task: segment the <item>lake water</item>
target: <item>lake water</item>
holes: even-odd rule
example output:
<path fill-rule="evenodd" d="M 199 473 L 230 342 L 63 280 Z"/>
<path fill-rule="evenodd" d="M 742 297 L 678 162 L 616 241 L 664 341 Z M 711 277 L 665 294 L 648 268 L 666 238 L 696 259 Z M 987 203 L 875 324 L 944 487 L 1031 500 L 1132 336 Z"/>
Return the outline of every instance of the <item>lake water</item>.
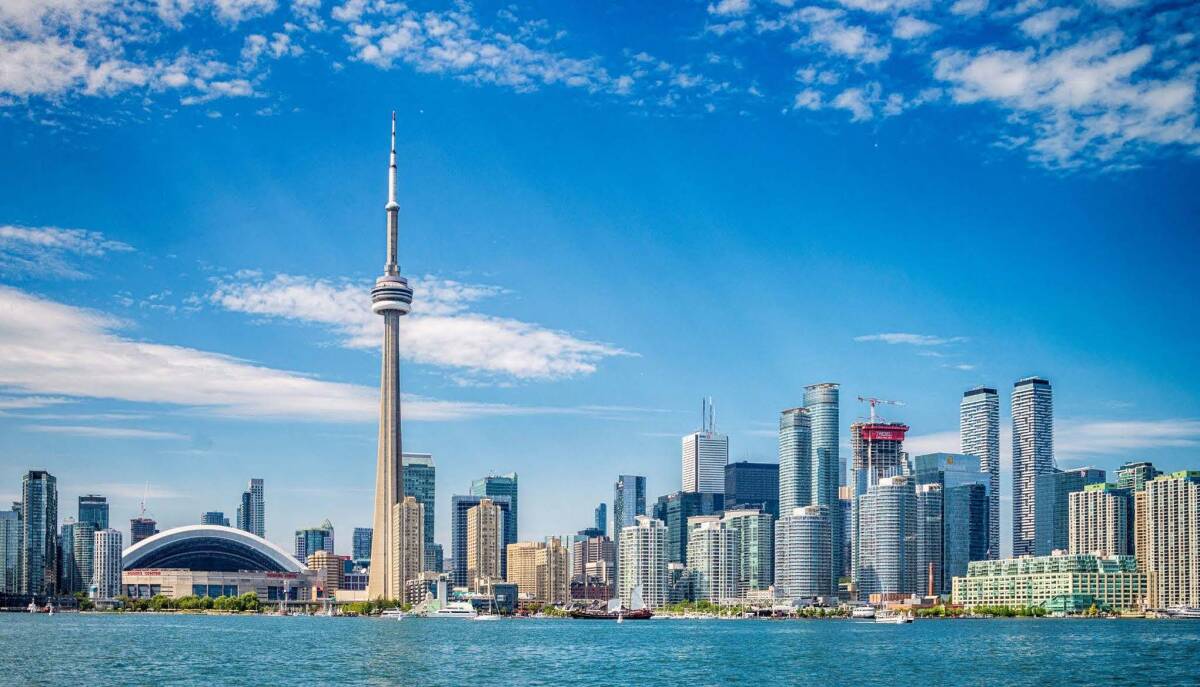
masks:
<path fill-rule="evenodd" d="M 845 621 L 783 621 L 655 620 L 620 624 L 592 621 L 512 619 L 491 622 L 256 616 L 0 614 L 0 683 L 15 685 L 263 685 L 286 684 L 470 685 L 764 685 L 997 685 L 1200 684 L 1200 621 L 1096 620 L 920 620 L 907 626 Z"/>

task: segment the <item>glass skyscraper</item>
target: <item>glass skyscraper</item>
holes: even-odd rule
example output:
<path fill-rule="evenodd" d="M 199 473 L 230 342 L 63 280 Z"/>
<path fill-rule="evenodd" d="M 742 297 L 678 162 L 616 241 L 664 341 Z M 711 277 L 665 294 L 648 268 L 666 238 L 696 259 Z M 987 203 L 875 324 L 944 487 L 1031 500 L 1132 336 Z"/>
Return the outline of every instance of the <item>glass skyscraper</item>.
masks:
<path fill-rule="evenodd" d="M 826 566 L 830 555 L 830 519 L 828 511 L 818 506 L 810 505 L 795 508 L 786 512 L 775 524 L 775 587 L 786 599 L 800 599 L 831 595 L 834 591 Z"/>
<path fill-rule="evenodd" d="M 756 463 L 741 461 L 728 464 L 725 469 L 725 496 L 724 500 L 726 509 L 738 507 L 751 507 L 760 509 L 776 518 L 779 510 L 780 480 L 780 465 L 773 463 Z"/>
<path fill-rule="evenodd" d="M 913 458 L 913 476 L 918 485 L 935 484 L 941 486 L 942 518 L 942 538 L 939 564 L 941 581 L 938 592 L 949 592 L 953 577 L 966 575 L 969 562 L 988 559 L 990 555 L 990 496 L 989 489 L 990 475 L 980 469 L 981 459 L 972 455 L 941 453 L 919 455 Z"/>
<path fill-rule="evenodd" d="M 246 491 L 242 493 L 241 504 L 238 508 L 237 515 L 237 528 L 265 538 L 265 503 L 264 480 L 260 478 L 252 478 Z"/>
<path fill-rule="evenodd" d="M 917 503 L 913 481 L 907 476 L 884 477 L 867 488 L 866 493 L 858 497 L 858 511 L 855 554 L 853 572 L 861 599 L 867 599 L 871 593 L 916 593 L 920 587 L 917 566 Z"/>
<path fill-rule="evenodd" d="M 436 468 L 431 454 L 411 453 L 402 453 L 403 496 L 412 496 L 424 506 L 423 540 L 426 545 L 434 543 L 436 488 Z M 515 474 L 514 477 L 513 499 L 515 503 Z"/>
<path fill-rule="evenodd" d="M 1012 540 L 1014 557 L 1034 554 L 1037 549 L 1035 542 L 1036 499 L 1035 491 L 1037 476 L 1054 471 L 1052 392 L 1050 382 L 1038 377 L 1028 377 L 1015 382 L 1012 396 L 1013 533 Z"/>
<path fill-rule="evenodd" d="M 451 556 L 452 568 L 449 572 L 452 584 L 456 586 L 466 586 L 469 582 L 467 572 L 467 547 L 467 511 L 481 502 L 484 498 L 488 498 L 501 509 L 502 519 L 507 520 L 511 515 L 511 499 L 507 496 L 453 495 L 451 499 Z M 501 555 L 501 567 L 506 568 L 506 556 Z M 501 576 L 505 575 L 502 568 Z"/>
<path fill-rule="evenodd" d="M 778 448 L 779 510 L 784 513 L 791 513 L 794 509 L 812 503 L 813 476 L 812 471 L 813 460 L 811 420 L 807 408 L 798 407 L 781 411 L 779 422 Z"/>
<path fill-rule="evenodd" d="M 617 549 L 615 560 L 619 568 L 620 557 L 619 552 L 622 528 L 636 525 L 635 517 L 647 515 L 646 480 L 645 476 L 629 475 L 619 475 L 614 485 L 614 490 L 612 514 L 612 530 L 611 537 Z M 619 579 L 619 571 L 614 570 L 614 578 Z"/>
<path fill-rule="evenodd" d="M 1107 473 L 1099 468 L 1084 467 L 1066 471 L 1055 470 L 1037 475 L 1034 483 L 1035 517 L 1033 554 L 1039 556 L 1049 555 L 1056 550 L 1068 551 L 1069 547 L 1069 494 L 1083 490 L 1086 485 L 1105 483 Z"/>
<path fill-rule="evenodd" d="M 78 513 L 77 522 L 84 523 L 91 523 L 96 530 L 108 529 L 109 525 L 109 505 L 105 496 L 94 495 L 78 496 Z"/>
<path fill-rule="evenodd" d="M 661 496 L 655 504 L 653 517 L 667 525 L 667 549 L 668 561 L 686 563 L 687 559 L 688 518 L 701 515 L 714 515 L 724 510 L 724 494 L 679 491 L 672 494 Z"/>
<path fill-rule="evenodd" d="M 978 457 L 981 471 L 987 474 L 989 494 L 989 530 L 988 539 L 989 559 L 999 559 L 1000 539 L 1000 494 L 999 399 L 997 391 L 993 388 L 977 387 L 964 393 L 960 406 L 960 437 L 962 453 Z"/>
<path fill-rule="evenodd" d="M 505 497 L 509 499 L 510 509 L 505 518 L 504 545 L 515 543 L 519 540 L 518 529 L 519 512 L 518 507 L 518 476 L 516 472 L 499 475 L 490 475 L 481 479 L 474 480 L 471 485 L 470 494 L 474 496 Z"/>
<path fill-rule="evenodd" d="M 205 525 L 225 526 L 226 527 L 230 526 L 230 522 L 223 512 L 215 511 L 209 511 L 201 514 L 200 524 Z"/>
<path fill-rule="evenodd" d="M 334 555 L 334 527 L 327 518 L 318 526 L 295 531 L 295 558 L 303 564 L 310 555 L 322 550 Z"/>
<path fill-rule="evenodd" d="M 37 595 L 52 594 L 56 591 L 58 572 L 58 553 L 57 531 L 58 515 L 56 478 L 43 470 L 31 470 L 24 475 L 22 486 L 21 540 L 19 568 L 19 593 Z"/>
<path fill-rule="evenodd" d="M 352 559 L 356 561 L 369 561 L 373 534 L 373 529 L 368 527 L 357 527 L 353 529 L 352 538 Z"/>
<path fill-rule="evenodd" d="M 842 566 L 841 556 L 844 533 L 841 519 L 832 515 L 839 511 L 839 488 L 841 481 L 841 470 L 839 434 L 839 385 L 834 383 L 820 383 L 804 387 L 804 406 L 808 411 L 811 427 L 811 503 L 825 508 L 830 520 L 831 587 L 836 590 Z"/>
<path fill-rule="evenodd" d="M 19 572 L 21 533 L 19 510 L 14 503 L 14 509 L 6 511 L 0 511 L 0 593 L 14 594 L 18 593 L 19 583 Z"/>

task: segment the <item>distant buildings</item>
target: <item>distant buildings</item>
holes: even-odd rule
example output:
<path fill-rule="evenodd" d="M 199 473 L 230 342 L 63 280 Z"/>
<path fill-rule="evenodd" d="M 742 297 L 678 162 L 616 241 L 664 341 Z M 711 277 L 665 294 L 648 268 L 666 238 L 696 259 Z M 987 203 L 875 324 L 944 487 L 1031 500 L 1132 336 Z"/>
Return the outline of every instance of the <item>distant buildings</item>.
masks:
<path fill-rule="evenodd" d="M 107 529 L 109 525 L 109 506 L 106 497 L 98 495 L 85 495 L 78 497 L 78 511 L 77 522 L 84 523 L 89 523 L 97 530 Z"/>
<path fill-rule="evenodd" d="M 808 505 L 812 502 L 812 473 L 811 422 L 807 408 L 797 407 L 782 411 L 779 420 L 778 453 L 778 507 L 782 513 L 789 513 L 797 507 Z"/>
<path fill-rule="evenodd" d="M 774 518 L 770 513 L 757 509 L 726 509 L 721 523 L 731 534 L 734 542 L 735 556 L 734 570 L 737 596 L 744 599 L 749 592 L 768 590 L 774 581 Z"/>
<path fill-rule="evenodd" d="M 944 573 L 943 564 L 944 543 L 943 534 L 943 487 L 939 482 L 915 485 L 916 509 L 916 561 L 917 591 L 930 595 L 940 594 L 944 589 L 943 578 Z"/>
<path fill-rule="evenodd" d="M 763 463 L 740 461 L 725 465 L 725 480 L 724 501 L 726 508 L 756 508 L 770 514 L 773 518 L 778 516 L 780 489 L 780 465 L 776 463 Z"/>
<path fill-rule="evenodd" d="M 1037 377 L 1028 377 L 1015 382 L 1012 394 L 1012 442 L 1013 498 L 1012 543 L 1014 556 L 1031 555 L 1038 551 L 1050 552 L 1043 547 L 1039 549 L 1036 525 L 1037 511 L 1036 481 L 1039 476 L 1054 471 L 1053 426 L 1053 414 L 1051 386 L 1047 380 Z M 1063 532 L 1065 537 L 1065 519 Z"/>
<path fill-rule="evenodd" d="M 391 520 L 393 529 L 391 533 L 392 541 L 390 547 L 393 552 L 391 568 L 387 573 L 392 577 L 388 587 L 395 590 L 404 590 L 408 581 L 417 578 L 424 568 L 425 548 L 424 538 L 425 506 L 413 496 L 404 496 L 402 501 L 394 505 Z M 468 533 L 470 530 L 471 514 L 468 510 Z M 484 507 L 482 502 L 478 507 Z"/>
<path fill-rule="evenodd" d="M 866 493 L 858 498 L 854 575 L 861 597 L 866 598 L 872 594 L 915 594 L 920 587 L 917 566 L 917 509 L 916 496 L 912 480 L 906 476 L 883 477 L 868 488 Z"/>
<path fill-rule="evenodd" d="M 737 571 L 737 538 L 735 533 L 726 528 L 720 518 L 713 514 L 688 518 L 688 553 L 686 565 L 693 600 L 720 603 L 738 598 Z"/>
<path fill-rule="evenodd" d="M 15 503 L 13 509 L 6 511 L 0 511 L 0 593 L 13 594 L 18 593 L 20 584 L 20 568 L 21 520 L 18 507 Z"/>
<path fill-rule="evenodd" d="M 157 522 L 152 518 L 142 516 L 138 516 L 130 519 L 130 531 L 131 535 L 130 542 L 131 546 L 159 533 L 157 526 Z"/>
<path fill-rule="evenodd" d="M 995 388 L 977 387 L 964 393 L 960 406 L 960 437 L 962 454 L 978 457 L 981 470 L 987 475 L 989 499 L 988 518 L 989 531 L 988 540 L 988 558 L 999 559 L 1000 535 L 1000 497 L 999 396 Z"/>
<path fill-rule="evenodd" d="M 473 591 L 477 591 L 483 586 L 495 580 L 503 579 L 501 558 L 504 554 L 504 532 L 505 514 L 500 505 L 489 498 L 485 497 L 466 511 L 466 556 L 465 561 L 467 584 Z"/>
<path fill-rule="evenodd" d="M 548 604 L 564 604 L 570 601 L 570 589 L 567 553 L 559 539 L 552 538 L 544 542 L 519 542 L 508 546 L 508 569 L 510 573 L 507 581 L 516 585 L 519 595 L 532 601 Z"/>
<path fill-rule="evenodd" d="M 605 503 L 601 502 L 597 506 L 594 512 L 594 528 L 599 531 L 600 534 L 607 534 L 607 507 Z"/>
<path fill-rule="evenodd" d="M 724 495 L 720 493 L 706 493 L 681 491 L 659 497 L 653 509 L 654 518 L 663 523 L 668 531 L 667 551 L 669 561 L 687 563 L 688 519 L 695 516 L 716 514 L 724 509 Z"/>
<path fill-rule="evenodd" d="M 1063 471 L 1054 468 L 1036 476 L 1034 482 L 1034 554 L 1044 556 L 1060 550 L 1065 552 L 1069 547 L 1069 497 L 1072 493 L 1082 491 L 1086 485 L 1104 483 L 1106 478 L 1105 470 L 1087 467 Z"/>
<path fill-rule="evenodd" d="M 826 565 L 830 555 L 830 525 L 827 511 L 820 506 L 810 505 L 795 508 L 783 514 L 775 525 L 774 557 L 774 582 L 777 592 L 790 599 L 807 599 L 831 595 L 834 591 Z"/>
<path fill-rule="evenodd" d="M 1200 471 L 1181 471 L 1157 477 L 1146 483 L 1146 571 L 1150 581 L 1149 595 L 1151 608 L 1167 608 L 1178 606 L 1200 607 Z"/>
<path fill-rule="evenodd" d="M 1086 485 L 1083 490 L 1069 494 L 1068 509 L 1068 549 L 1071 554 L 1092 553 L 1103 557 L 1119 555 L 1134 556 L 1134 499 L 1129 489 L 1118 488 L 1115 484 L 1100 483 Z"/>
<path fill-rule="evenodd" d="M 248 488 L 242 495 L 241 500 L 237 513 L 237 528 L 251 533 L 259 537 L 265 537 L 265 506 L 264 481 L 260 478 L 251 478 Z"/>
<path fill-rule="evenodd" d="M 646 482 L 645 476 L 631 475 L 619 475 L 614 485 L 612 532 L 611 536 L 617 548 L 619 569 L 619 556 L 620 534 L 624 527 L 634 526 L 636 516 L 647 514 Z"/>
<path fill-rule="evenodd" d="M 450 581 L 453 586 L 469 586 L 470 580 L 468 575 L 467 554 L 468 543 L 467 538 L 467 514 L 469 509 L 479 504 L 485 497 L 470 495 L 453 495 L 451 499 L 451 552 Z M 510 506 L 509 497 L 505 496 L 490 499 L 501 511 L 501 515 L 505 518 L 509 517 L 509 510 Z"/>
<path fill-rule="evenodd" d="M 320 596 L 331 598 L 341 589 L 344 575 L 342 560 L 331 551 L 319 549 L 302 559 L 306 565 L 315 575 L 314 586 L 314 599 Z"/>
<path fill-rule="evenodd" d="M 56 478 L 43 470 L 30 470 L 24 475 L 22 485 L 21 537 L 19 567 L 19 592 L 24 594 L 39 595 L 56 593 L 58 570 L 58 544 L 57 540 L 58 518 L 57 487 Z"/>
<path fill-rule="evenodd" d="M 509 507 L 504 519 L 504 534 L 501 555 L 501 566 L 502 572 L 506 567 L 507 563 L 504 557 L 503 547 L 518 541 L 518 520 L 519 516 L 518 505 L 518 476 L 515 472 L 501 475 L 490 475 L 481 479 L 474 480 L 471 485 L 470 494 L 479 497 L 503 497 L 508 499 Z"/>
<path fill-rule="evenodd" d="M 922 579 L 921 591 L 928 591 L 928 557 L 932 556 L 940 583 L 935 586 L 935 593 L 949 593 L 952 577 L 966 575 L 969 561 L 984 560 L 991 558 L 990 539 L 993 530 L 990 526 L 990 475 L 980 469 L 981 459 L 973 455 L 945 453 L 919 455 L 912 459 L 914 478 L 918 486 L 918 497 L 921 485 L 936 485 L 940 487 L 941 512 L 936 517 L 940 518 L 942 529 L 939 542 L 936 533 L 928 531 L 918 537 L 926 548 L 918 565 L 918 576 Z M 925 525 L 929 525 L 934 513 L 924 512 L 921 516 Z M 935 502 L 931 500 L 923 505 L 930 507 Z M 927 494 L 928 499 L 934 499 L 933 494 Z"/>
<path fill-rule="evenodd" d="M 634 525 L 622 529 L 620 534 L 619 561 L 618 567 L 620 574 L 618 588 L 619 596 L 623 605 L 629 608 L 635 588 L 640 588 L 643 602 L 648 608 L 656 608 L 668 603 L 667 570 L 667 528 L 661 521 L 644 516 L 636 516 Z"/>
<path fill-rule="evenodd" d="M 952 603 L 970 607 L 985 605 L 1021 607 L 1042 606 L 1048 610 L 1075 613 L 1087 610 L 1094 605 L 1102 611 L 1126 611 L 1140 609 L 1145 601 L 1147 590 L 1146 575 L 1138 571 L 1134 558 L 1127 556 L 1099 557 L 1089 554 L 1062 554 L 1056 555 L 971 562 L 966 576 L 953 578 Z"/>
<path fill-rule="evenodd" d="M 71 521 L 63 524 L 61 531 L 59 594 L 71 594 L 88 591 L 92 583 L 94 574 L 94 536 L 97 530 L 92 522 L 79 522 Z"/>
<path fill-rule="evenodd" d="M 215 511 L 201 513 L 200 524 L 205 525 L 230 526 L 230 521 L 223 512 Z"/>
<path fill-rule="evenodd" d="M 424 507 L 423 540 L 424 544 L 434 544 L 436 491 L 436 468 L 432 455 L 427 453 L 403 453 L 403 496 L 412 496 Z"/>
<path fill-rule="evenodd" d="M 826 508 L 831 515 L 830 526 L 831 549 L 830 554 L 831 583 L 835 588 L 843 566 L 841 554 L 845 535 L 841 520 L 832 516 L 839 506 L 839 486 L 842 481 L 841 477 L 839 407 L 840 386 L 834 383 L 819 383 L 806 386 L 804 393 L 804 406 L 808 411 L 811 427 L 811 468 L 812 486 L 810 503 Z"/>
<path fill-rule="evenodd" d="M 728 462 L 729 446 L 728 436 L 716 433 L 711 403 L 706 401 L 703 429 L 683 437 L 681 443 L 682 491 L 724 494 L 724 469 Z"/>
<path fill-rule="evenodd" d="M 1147 523 L 1148 502 L 1145 484 L 1162 474 L 1150 462 L 1129 462 L 1120 467 L 1117 472 L 1117 487 L 1130 490 L 1133 502 L 1133 520 L 1131 526 L 1133 533 L 1133 553 L 1137 558 L 1139 570 L 1145 572 L 1148 556 Z"/>
<path fill-rule="evenodd" d="M 327 518 L 320 525 L 295 531 L 294 544 L 294 554 L 297 560 L 306 561 L 310 555 L 322 550 L 326 551 L 331 554 L 335 554 L 334 537 L 334 527 Z"/>
<path fill-rule="evenodd" d="M 110 602 L 122 594 L 122 532 L 109 528 L 94 531 L 94 568 L 92 584 L 94 591 L 93 597 L 98 603 Z"/>
<path fill-rule="evenodd" d="M 372 542 L 372 528 L 366 527 L 354 527 L 352 535 L 352 558 L 356 561 L 365 561 L 369 566 L 370 553 Z"/>
<path fill-rule="evenodd" d="M 616 558 L 616 545 L 608 536 L 592 536 L 573 542 L 571 555 L 572 565 L 572 580 L 581 582 L 606 584 L 614 581 Z"/>

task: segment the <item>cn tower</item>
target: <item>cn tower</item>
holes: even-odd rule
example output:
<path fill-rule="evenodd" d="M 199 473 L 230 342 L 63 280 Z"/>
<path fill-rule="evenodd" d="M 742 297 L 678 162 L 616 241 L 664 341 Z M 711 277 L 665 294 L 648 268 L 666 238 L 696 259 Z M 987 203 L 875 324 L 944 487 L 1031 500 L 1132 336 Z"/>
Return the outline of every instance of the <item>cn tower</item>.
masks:
<path fill-rule="evenodd" d="M 400 383 L 399 374 L 399 319 L 411 310 L 412 291 L 406 279 L 398 273 L 398 229 L 397 172 L 395 142 L 395 111 L 392 116 L 390 161 L 388 180 L 388 201 L 385 207 L 387 220 L 387 258 L 383 275 L 378 278 L 371 294 L 373 311 L 384 317 L 379 431 L 371 556 L 368 595 L 369 599 L 400 599 L 404 594 L 390 572 L 398 565 L 399 547 L 393 536 L 395 515 L 393 507 L 403 498 Z"/>

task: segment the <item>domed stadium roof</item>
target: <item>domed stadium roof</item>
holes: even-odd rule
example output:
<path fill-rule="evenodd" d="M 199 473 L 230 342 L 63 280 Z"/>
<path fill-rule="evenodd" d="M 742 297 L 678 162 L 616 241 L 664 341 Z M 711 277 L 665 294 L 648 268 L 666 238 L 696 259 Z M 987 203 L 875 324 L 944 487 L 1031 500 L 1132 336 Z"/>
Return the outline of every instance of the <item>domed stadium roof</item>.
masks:
<path fill-rule="evenodd" d="M 253 534 L 235 528 L 213 525 L 192 525 L 167 530 L 139 542 L 123 551 L 122 570 L 157 568 L 181 568 L 196 571 L 224 572 L 255 571 L 300 573 L 308 571 L 306 567 L 278 546 Z"/>

